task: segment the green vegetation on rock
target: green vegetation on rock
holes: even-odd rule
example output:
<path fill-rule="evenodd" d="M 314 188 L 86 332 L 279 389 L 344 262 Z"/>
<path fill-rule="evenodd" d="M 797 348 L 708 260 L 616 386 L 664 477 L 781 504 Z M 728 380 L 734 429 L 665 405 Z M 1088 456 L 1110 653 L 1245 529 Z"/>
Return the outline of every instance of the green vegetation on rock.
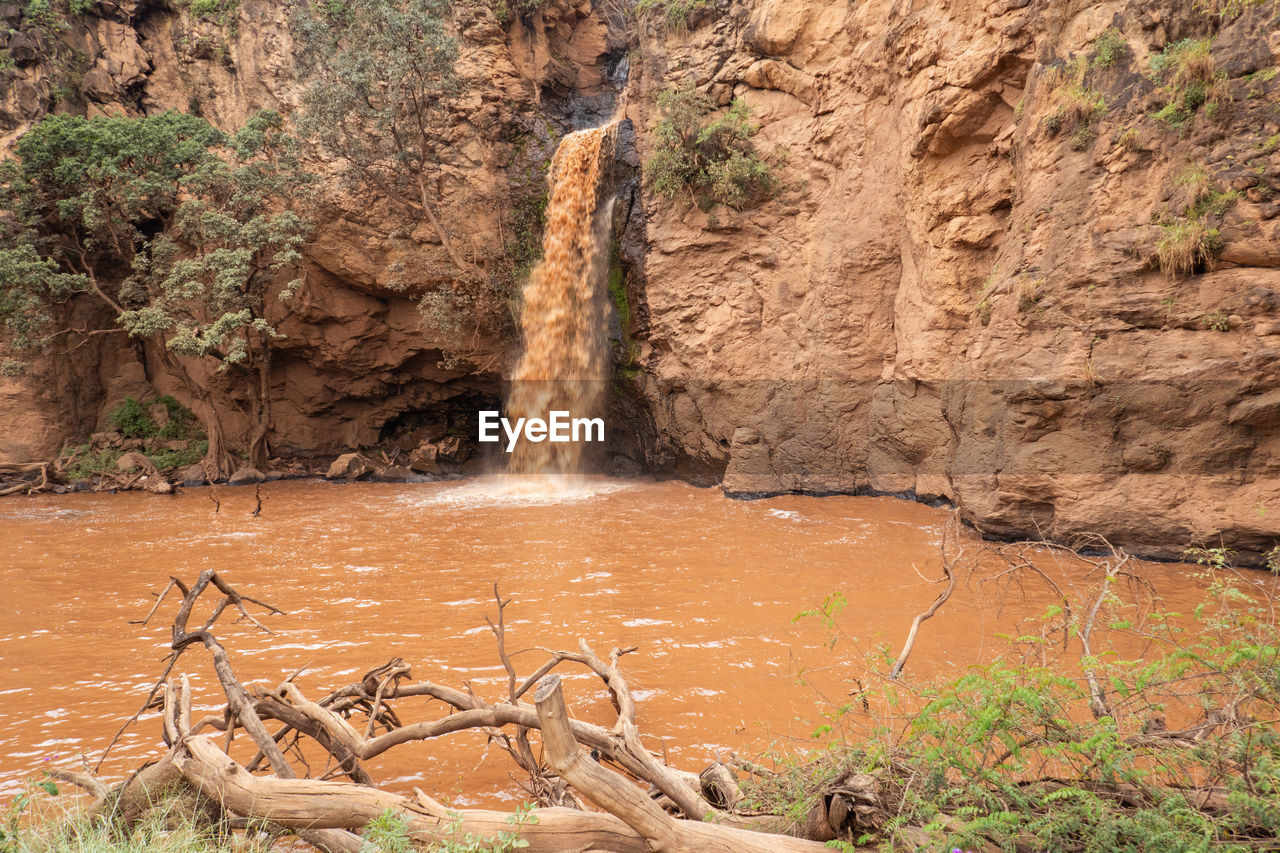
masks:
<path fill-rule="evenodd" d="M 657 97 L 662 117 L 655 130 L 655 150 L 645 167 L 654 190 L 666 198 L 675 198 L 687 193 L 702 210 L 710 210 L 719 205 L 741 209 L 757 204 L 772 196 L 778 190 L 778 181 L 769 164 L 756 154 L 752 140 L 760 128 L 750 122 L 747 105 L 736 101 L 718 116 L 710 98 L 690 83 L 682 87 L 668 89 Z"/>
<path fill-rule="evenodd" d="M 18 345 L 33 351 L 50 343 L 55 334 L 77 334 L 66 319 L 68 302 L 82 293 L 95 298 L 113 313 L 119 326 L 146 345 L 201 406 L 210 442 L 210 463 L 225 476 L 233 464 L 223 444 L 221 424 L 205 386 L 180 357 L 211 360 L 219 371 L 234 370 L 251 388 L 255 402 L 255 433 L 250 453 L 256 464 L 266 461 L 268 351 L 278 334 L 269 318 L 269 295 L 288 300 L 301 284 L 301 247 L 309 230 L 309 223 L 292 209 L 307 177 L 298 164 L 280 116 L 267 110 L 254 114 L 237 134 L 228 137 L 198 117 L 171 111 L 136 118 L 51 115 L 32 127 L 15 146 L 16 158 L 0 163 L 0 195 L 6 202 L 0 225 L 0 320 L 15 333 Z"/>
<path fill-rule="evenodd" d="M 634 7 L 634 12 L 638 17 L 651 16 L 661 21 L 666 32 L 683 33 L 690 29 L 691 21 L 695 13 L 709 5 L 709 0 L 639 0 Z"/>
<path fill-rule="evenodd" d="M 509 282 L 497 280 L 464 256 L 451 239 L 451 226 L 441 209 L 439 171 L 457 142 L 453 103 L 464 87 L 455 70 L 459 50 L 444 0 L 349 0 L 316 8 L 298 4 L 292 18 L 298 62 L 308 86 L 298 121 L 299 132 L 344 167 L 342 176 L 355 193 L 372 190 L 385 198 L 410 220 L 394 239 L 421 227 L 433 233 L 448 260 L 444 265 L 418 242 L 405 240 L 403 256 L 389 269 L 388 284 L 420 297 L 423 321 L 449 350 L 465 351 L 476 330 L 508 316 Z"/>
<path fill-rule="evenodd" d="M 1188 38 L 1173 43 L 1151 58 L 1150 65 L 1153 74 L 1160 82 L 1165 105 L 1153 116 L 1174 129 L 1181 130 L 1193 119 L 1197 110 L 1203 105 L 1211 115 L 1216 114 L 1222 102 L 1226 99 L 1225 76 L 1215 72 L 1211 38 L 1192 39 Z"/>

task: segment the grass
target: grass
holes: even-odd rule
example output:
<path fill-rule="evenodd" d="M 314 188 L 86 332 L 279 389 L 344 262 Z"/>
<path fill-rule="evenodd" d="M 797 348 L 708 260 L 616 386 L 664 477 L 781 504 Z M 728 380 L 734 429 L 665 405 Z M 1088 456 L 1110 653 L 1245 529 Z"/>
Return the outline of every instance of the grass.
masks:
<path fill-rule="evenodd" d="M 1018 311 L 1023 312 L 1034 309 L 1044 296 L 1044 280 L 1039 278 L 1031 278 L 1023 277 L 1018 286 Z"/>
<path fill-rule="evenodd" d="M 79 809 L 62 808 L 57 803 L 45 800 L 37 804 L 37 809 L 23 827 L 23 813 L 33 802 L 29 792 L 37 787 L 56 794 L 58 789 L 51 782 L 28 785 L 29 790 L 10 805 L 8 827 L 0 832 L 0 853 L 267 853 L 271 845 L 268 837 L 256 832 L 237 837 L 214 823 L 198 823 L 190 816 L 189 801 L 184 803 L 178 796 L 169 796 L 155 804 L 132 829 L 121 827 L 117 822 L 90 815 Z"/>
<path fill-rule="evenodd" d="M 1097 138 L 1096 125 L 1107 112 L 1105 96 L 1084 81 L 1091 64 L 1083 57 L 1077 57 L 1064 66 L 1052 70 L 1048 81 L 1052 89 L 1051 103 L 1053 108 L 1043 121 L 1043 126 L 1050 136 L 1068 133 L 1072 150 L 1081 151 L 1089 147 Z"/>
<path fill-rule="evenodd" d="M 1116 146 L 1128 151 L 1137 151 L 1142 150 L 1141 132 L 1136 128 L 1129 128 L 1122 131 L 1116 139 Z"/>
<path fill-rule="evenodd" d="M 1176 177 L 1173 183 L 1184 190 L 1187 200 L 1180 214 L 1172 217 L 1166 216 L 1156 218 L 1162 232 L 1156 244 L 1156 258 L 1159 268 L 1169 276 L 1193 273 L 1202 267 L 1208 266 L 1221 250 L 1223 245 L 1218 229 L 1210 223 L 1211 218 L 1219 221 L 1241 196 L 1239 191 L 1224 192 L 1218 187 L 1207 169 L 1199 164 L 1191 166 Z"/>
<path fill-rule="evenodd" d="M 880 849 L 1137 851 L 1141 850 L 1238 851 L 1266 849 L 1280 832 L 1280 632 L 1265 592 L 1256 593 L 1253 578 L 1238 579 L 1227 556 L 1211 549 L 1198 578 L 1209 588 L 1204 601 L 1189 614 L 1166 613 L 1140 586 L 1098 578 L 1096 590 L 1058 591 L 1042 615 L 1025 620 L 996 659 L 950 679 L 885 679 L 883 672 L 893 653 L 873 652 L 834 664 L 850 668 L 856 691 L 832 704 L 810 750 L 769 755 L 744 788 L 751 808 L 801 821 L 836 782 L 864 773 L 873 778 L 883 811 L 876 828 L 841 838 L 842 848 L 877 844 Z M 1148 733 L 1177 729 L 1231 707 L 1230 720 L 1180 745 Z M 1091 631 L 1093 656 L 1077 657 L 1083 625 Z M 995 574 L 1007 564 L 994 561 L 973 569 Z M 1211 787 L 1222 800 L 1210 808 L 1202 797 Z M 1144 657 L 1132 659 L 1124 649 L 1145 648 Z M 855 644 L 836 624 L 836 636 Z"/>
<path fill-rule="evenodd" d="M 708 5 L 708 0 L 639 0 L 633 9 L 637 17 L 648 16 L 660 18 L 667 33 L 685 33 L 689 31 L 692 18 L 695 12 Z"/>
<path fill-rule="evenodd" d="M 1218 230 L 1205 225 L 1201 219 L 1188 219 L 1162 225 L 1162 233 L 1156 245 L 1156 254 L 1159 268 L 1168 275 L 1190 274 L 1202 265 L 1209 263 L 1222 246 Z"/>
<path fill-rule="evenodd" d="M 1221 113 L 1222 105 L 1227 99 L 1225 76 L 1217 73 L 1212 53 L 1212 38 L 1192 39 L 1188 38 L 1171 44 L 1151 59 L 1151 71 L 1162 83 L 1161 89 L 1166 103 L 1153 115 L 1171 128 L 1181 130 L 1191 121 L 1201 106 L 1206 106 L 1206 114 L 1213 118 Z"/>

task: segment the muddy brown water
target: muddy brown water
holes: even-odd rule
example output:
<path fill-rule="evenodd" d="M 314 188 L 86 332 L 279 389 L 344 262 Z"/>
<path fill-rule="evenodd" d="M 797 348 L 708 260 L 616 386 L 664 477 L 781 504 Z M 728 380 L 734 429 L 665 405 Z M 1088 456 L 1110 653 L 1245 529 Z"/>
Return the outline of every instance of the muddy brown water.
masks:
<path fill-rule="evenodd" d="M 285 482 L 266 485 L 263 514 L 254 519 L 252 490 L 223 488 L 217 515 L 205 488 L 168 498 L 136 493 L 10 499 L 0 503 L 0 576 L 5 600 L 0 628 L 0 795 L 9 796 L 50 761 L 68 765 L 81 753 L 93 761 L 146 695 L 166 651 L 171 604 L 146 626 L 128 624 L 144 615 L 169 574 L 190 579 L 213 567 L 244 592 L 281 606 L 286 615 L 265 617 L 270 637 L 243 624 L 218 628 L 241 680 L 276 682 L 302 668 L 301 688 L 313 699 L 397 655 L 412 664 L 414 676 L 474 690 L 495 701 L 506 683 L 484 615 L 495 615 L 492 586 L 514 601 L 507 611 L 509 649 L 575 647 L 580 636 L 603 655 L 615 646 L 639 646 L 622 664 L 638 700 L 641 732 L 658 737 L 672 763 L 696 771 L 723 749 L 752 753 L 775 743 L 804 743 L 818 721 L 821 703 L 796 674 L 810 667 L 822 692 L 840 698 L 849 687 L 836 663 L 850 650 L 901 645 L 912 617 L 935 598 L 946 511 L 892 498 L 791 496 L 740 502 L 683 483 L 596 481 L 543 494 L 481 481 L 403 485 Z M 376 780 L 398 791 L 417 786 L 462 805 L 519 799 L 508 761 L 473 734 L 393 749 L 368 765 Z M 1043 610 L 1047 599 L 1012 600 L 1001 614 L 980 590 L 961 587 L 940 614 L 923 627 L 908 668 L 917 675 L 953 673 L 996 652 L 1013 617 Z M 158 719 L 149 714 L 129 730 L 102 769 L 116 777 L 161 751 Z M 580 718 L 609 723 L 608 700 L 594 678 L 578 674 L 565 682 L 571 709 Z M 1190 566 L 1144 566 L 1175 608 L 1200 600 Z M 850 634 L 831 651 L 821 620 L 793 618 L 837 589 L 850 600 L 838 623 Z M 202 649 L 185 657 L 201 702 L 211 708 L 219 693 Z M 415 700 L 399 703 L 406 722 L 437 718 L 443 709 Z M 515 658 L 524 673 L 541 663 L 539 652 Z"/>

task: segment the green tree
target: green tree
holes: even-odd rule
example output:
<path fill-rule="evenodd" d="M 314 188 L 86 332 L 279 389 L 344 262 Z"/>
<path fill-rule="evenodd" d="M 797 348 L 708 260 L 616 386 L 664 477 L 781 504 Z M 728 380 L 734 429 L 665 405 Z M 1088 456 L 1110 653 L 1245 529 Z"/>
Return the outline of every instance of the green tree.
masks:
<path fill-rule="evenodd" d="M 298 269 L 308 223 L 289 208 L 305 177 L 291 156 L 278 114 L 259 112 L 232 138 L 195 116 L 168 112 L 141 118 L 49 116 L 18 142 L 15 159 L 0 165 L 0 192 L 8 203 L 1 232 L 0 268 L 22 272 L 0 279 L 0 315 L 20 347 L 47 342 L 66 301 L 79 293 L 91 293 L 108 308 L 117 326 L 142 342 L 193 398 L 210 439 L 206 467 L 213 476 L 227 476 L 234 467 L 218 409 L 207 386 L 190 373 L 190 359 L 215 357 L 221 369 L 236 369 L 256 378 L 255 429 L 250 451 L 259 463 L 265 461 L 271 340 L 280 335 L 267 319 L 267 294 L 289 268 Z M 279 293 L 286 300 L 302 282 L 295 276 Z"/>
<path fill-rule="evenodd" d="M 442 155 L 450 144 L 452 117 L 448 102 L 461 91 L 455 68 L 459 50 L 448 24 L 449 5 L 443 0 L 333 0 L 314 4 L 298 3 L 292 21 L 297 38 L 299 67 L 311 79 L 297 125 L 299 133 L 347 166 L 347 178 L 353 185 L 374 188 L 414 218 L 429 224 L 462 277 L 485 280 L 487 276 L 459 254 L 438 214 L 437 186 Z"/>

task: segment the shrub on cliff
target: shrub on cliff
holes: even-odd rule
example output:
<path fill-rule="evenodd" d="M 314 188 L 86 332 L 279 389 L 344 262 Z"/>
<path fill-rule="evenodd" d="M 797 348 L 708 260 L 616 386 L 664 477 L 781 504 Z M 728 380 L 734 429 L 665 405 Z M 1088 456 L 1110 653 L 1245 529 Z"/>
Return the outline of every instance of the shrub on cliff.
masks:
<path fill-rule="evenodd" d="M 444 167 L 464 145 L 468 117 L 456 101 L 464 86 L 455 69 L 459 49 L 445 0 L 344 0 L 321 5 L 297 3 L 291 20 L 299 64 L 308 85 L 297 124 L 299 132 L 343 167 L 342 176 L 353 194 L 388 202 L 409 221 L 387 235 L 404 250 L 388 269 L 384 284 L 422 296 L 424 285 L 436 285 L 420 304 L 423 319 L 446 349 L 466 350 L 479 328 L 496 321 L 504 331 L 509 317 L 507 283 L 492 277 L 453 243 L 449 212 L 443 209 Z M 425 241 L 406 236 L 419 231 L 432 233 L 448 260 L 442 264 L 433 247 L 423 250 Z M 536 0 L 517 0 L 511 8 L 522 13 L 537 8 Z"/>
<path fill-rule="evenodd" d="M 6 202 L 0 218 L 0 271 L 13 274 L 0 276 L 0 321 L 15 334 L 14 343 L 31 348 L 49 344 L 59 335 L 101 334 L 122 329 L 142 342 L 200 404 L 210 443 L 208 463 L 223 476 L 235 465 L 224 445 L 220 418 L 205 383 L 191 373 L 188 359 L 213 359 L 220 371 L 233 370 L 249 381 L 256 407 L 256 427 L 250 454 L 257 464 L 265 463 L 270 346 L 278 334 L 267 318 L 269 291 L 287 299 L 302 282 L 287 273 L 298 268 L 308 223 L 289 208 L 306 177 L 292 157 L 279 115 L 263 111 L 253 116 L 236 135 L 228 137 L 200 118 L 171 111 L 139 118 L 51 115 L 33 127 L 15 146 L 16 159 L 0 164 L 0 197 Z M 113 314 L 118 328 L 88 329 L 72 325 L 69 302 L 82 293 L 94 297 Z"/>
<path fill-rule="evenodd" d="M 658 105 L 663 117 L 655 129 L 655 150 L 645 168 L 653 190 L 669 199 L 686 193 L 704 211 L 719 205 L 742 209 L 764 201 L 776 192 L 778 183 L 769 164 L 756 154 L 752 140 L 760 128 L 750 122 L 746 105 L 736 101 L 718 117 L 711 99 L 690 83 L 678 89 L 669 89 L 658 96 Z"/>
<path fill-rule="evenodd" d="M 881 811 L 864 836 L 841 840 L 896 849 L 1136 851 L 1246 851 L 1272 848 L 1280 831 L 1280 628 L 1274 606 L 1275 584 L 1234 571 L 1224 548 L 1197 549 L 1206 598 L 1188 613 L 1168 612 L 1127 555 L 1113 549 L 1104 557 L 1086 558 L 1052 545 L 1062 558 L 1090 562 L 1088 588 L 1054 582 L 1043 543 L 966 547 L 948 561 L 949 570 L 984 589 L 1000 588 L 1030 598 L 1039 584 L 1052 604 L 1018 626 L 1001 656 L 954 679 L 918 680 L 882 675 L 882 656 L 868 650 L 863 663 L 853 663 L 850 696 L 836 700 L 814 737 L 828 741 L 826 748 L 775 758 L 773 772 L 758 771 L 745 790 L 749 810 L 788 814 L 802 823 L 834 781 L 872 779 Z M 837 594 L 801 616 L 821 618 L 835 642 L 857 643 L 839 628 L 844 597 Z"/>

